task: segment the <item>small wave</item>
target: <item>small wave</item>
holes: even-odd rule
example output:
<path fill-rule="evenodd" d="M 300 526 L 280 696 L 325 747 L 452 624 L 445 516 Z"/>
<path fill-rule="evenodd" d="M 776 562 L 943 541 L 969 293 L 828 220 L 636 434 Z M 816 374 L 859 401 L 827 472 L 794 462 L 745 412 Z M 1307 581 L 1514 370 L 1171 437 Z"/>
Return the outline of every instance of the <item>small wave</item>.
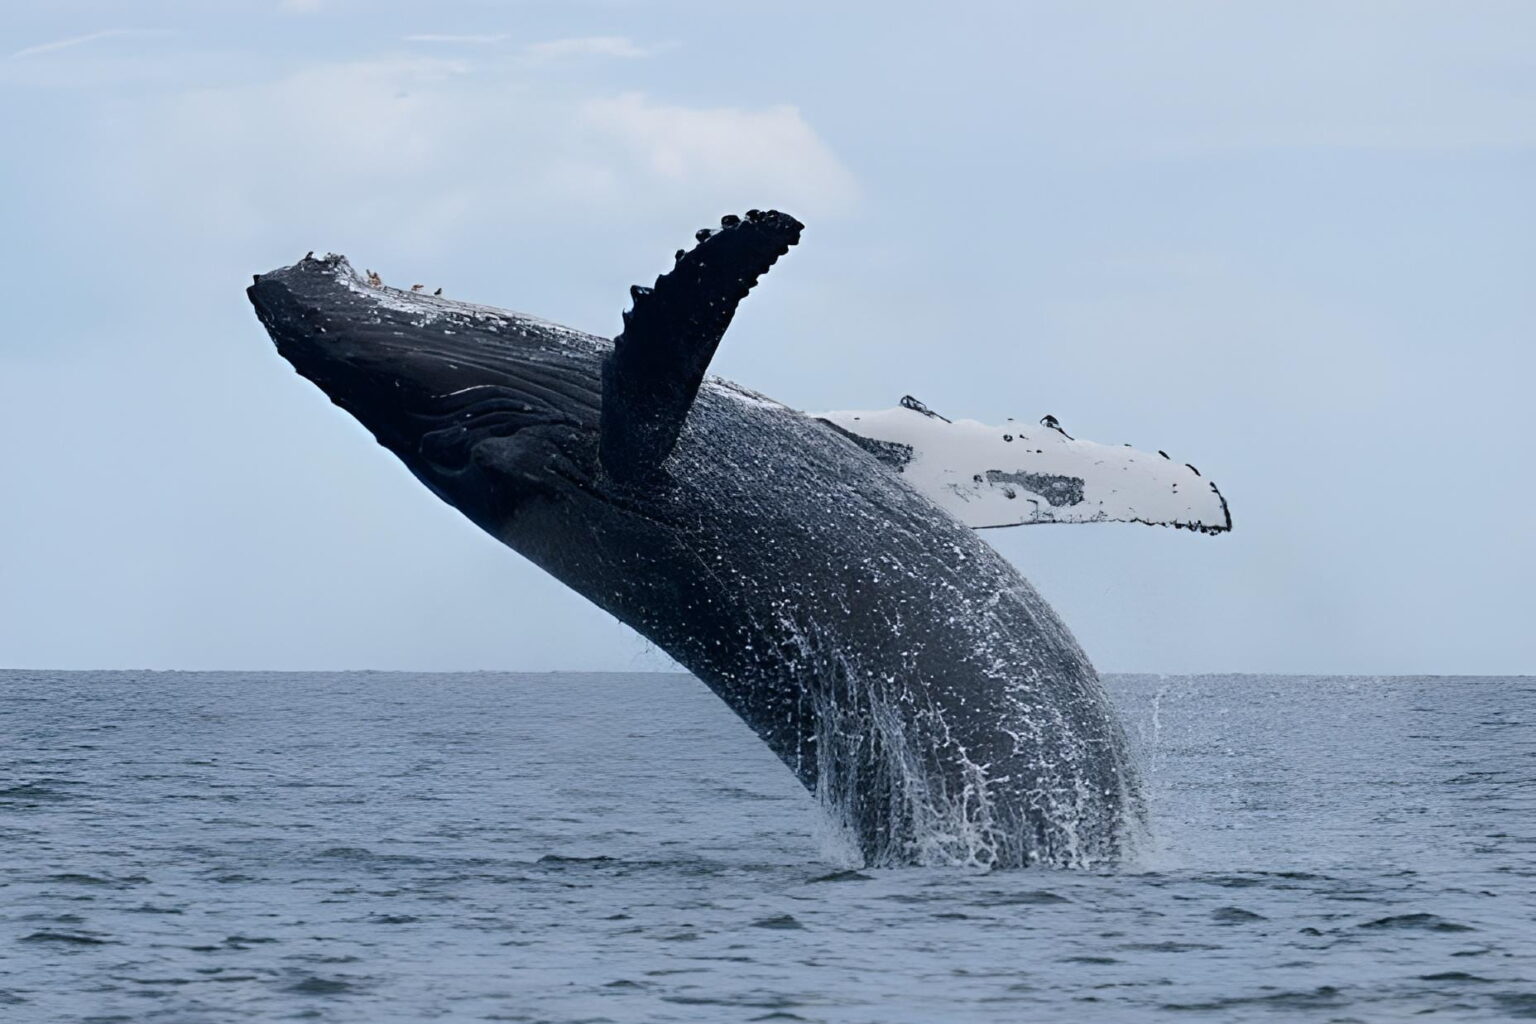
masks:
<path fill-rule="evenodd" d="M 116 888 L 121 889 L 148 882 L 148 878 L 142 875 L 132 875 L 117 877 L 91 874 L 83 872 L 62 872 L 43 877 L 46 882 L 95 887 Z"/>
<path fill-rule="evenodd" d="M 0 801 L 56 801 L 73 799 L 80 795 L 69 791 L 64 787 L 81 787 L 83 783 L 62 779 L 45 778 L 0 788 Z"/>
<path fill-rule="evenodd" d="M 1212 912 L 1211 916 L 1213 920 L 1220 924 L 1227 925 L 1243 924 L 1268 920 L 1265 916 L 1239 907 L 1222 907 Z"/>
<path fill-rule="evenodd" d="M 384 864 L 394 864 L 411 865 L 428 863 L 428 859 L 417 856 L 401 854 L 381 854 L 362 847 L 341 846 L 322 849 L 316 856 L 327 859 Z"/>
<path fill-rule="evenodd" d="M 112 944 L 114 940 L 84 933 L 45 930 L 31 933 L 22 937 L 17 941 L 32 943 L 58 943 L 70 945 L 90 946 Z"/>
<path fill-rule="evenodd" d="M 270 944 L 279 942 L 278 938 L 270 937 L 246 936 L 237 934 L 228 936 L 224 940 L 225 945 L 234 948 L 246 948 L 252 945 Z"/>
<path fill-rule="evenodd" d="M 978 901 L 982 905 L 995 905 L 999 906 L 1018 905 L 1053 905 L 1071 903 L 1070 899 L 1048 890 L 1035 890 L 1015 893 L 1004 893 L 983 901 Z"/>
<path fill-rule="evenodd" d="M 1492 998 L 1507 1012 L 1513 1017 L 1522 1018 L 1536 1018 L 1536 993 L 1528 992 L 1518 993 L 1495 993 Z"/>
<path fill-rule="evenodd" d="M 807 884 L 848 882 L 853 881 L 871 881 L 874 877 L 855 870 L 849 869 L 834 872 L 810 879 Z"/>
<path fill-rule="evenodd" d="M 355 991 L 355 986 L 350 982 L 340 979 L 309 976 L 287 987 L 286 991 L 302 994 L 313 995 L 337 995 L 349 993 Z"/>
<path fill-rule="evenodd" d="M 1324 1009 L 1339 1006 L 1344 1000 L 1341 991 L 1333 986 L 1324 985 L 1309 991 L 1281 992 L 1263 996 L 1235 997 L 1200 1003 L 1188 1003 L 1184 1004 L 1168 1003 L 1161 1005 L 1164 1010 L 1214 1011 L 1228 1010 L 1246 1006 L 1256 1006 L 1275 1009 Z"/>
<path fill-rule="evenodd" d="M 1448 921 L 1434 914 L 1428 913 L 1413 913 L 1382 918 L 1359 925 L 1359 929 L 1378 930 L 1422 930 L 1440 932 L 1468 932 L 1477 930 L 1471 926 Z"/>
<path fill-rule="evenodd" d="M 1211 884 L 1226 888 L 1249 888 L 1262 886 L 1266 884 L 1263 878 L 1244 875 L 1215 875 L 1204 880 Z"/>
<path fill-rule="evenodd" d="M 753 922 L 751 926 L 759 928 L 783 930 L 803 930 L 804 926 L 800 921 L 788 913 L 761 919 Z"/>

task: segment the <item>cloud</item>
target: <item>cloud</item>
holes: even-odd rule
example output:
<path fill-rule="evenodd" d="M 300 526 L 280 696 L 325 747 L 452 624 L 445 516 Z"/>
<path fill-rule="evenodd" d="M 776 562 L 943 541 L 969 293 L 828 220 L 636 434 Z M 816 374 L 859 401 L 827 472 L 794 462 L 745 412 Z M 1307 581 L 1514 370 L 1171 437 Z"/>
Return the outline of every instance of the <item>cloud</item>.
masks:
<path fill-rule="evenodd" d="M 709 188 L 727 184 L 768 195 L 784 193 L 803 197 L 814 203 L 844 206 L 852 202 L 858 189 L 851 175 L 812 130 L 795 107 L 783 105 L 761 110 L 730 108 L 699 108 L 657 103 L 636 92 L 587 102 L 581 110 L 585 122 L 621 145 L 652 178 L 679 186 Z"/>
<path fill-rule="evenodd" d="M 503 42 L 509 38 L 509 33 L 496 33 L 494 34 L 416 34 L 403 37 L 404 41 L 411 42 L 438 44 L 454 44 L 487 45 Z"/>
<path fill-rule="evenodd" d="M 538 60 L 556 60 L 587 57 L 608 57 L 632 59 L 651 56 L 656 51 L 639 46 L 627 37 L 619 36 L 593 36 L 552 40 L 533 44 L 525 48 L 525 55 Z"/>
<path fill-rule="evenodd" d="M 807 213 L 834 213 L 848 208 L 859 192 L 853 177 L 795 108 L 698 107 L 660 102 L 639 92 L 593 98 L 546 87 L 524 70 L 487 72 L 465 62 L 439 59 L 397 59 L 316 66 L 273 82 L 179 93 L 146 106 L 109 112 L 98 144 L 115 158 L 101 163 L 95 190 L 131 217 L 154 216 L 196 237 L 257 240 L 304 226 L 308 239 L 384 241 L 415 251 L 437 250 L 506 225 L 558 224 L 633 216 L 675 215 L 691 222 L 701 209 L 782 204 Z"/>
<path fill-rule="evenodd" d="M 10 54 L 9 59 L 16 60 L 75 47 L 108 38 L 136 35 L 157 34 L 149 30 L 119 28 L 102 30 L 23 48 Z"/>
<path fill-rule="evenodd" d="M 547 62 L 594 57 L 603 58 L 637 59 L 653 56 L 656 49 L 644 47 L 624 36 L 591 36 L 559 39 L 533 43 L 522 48 L 521 55 L 532 62 Z M 477 46 L 503 43 L 511 38 L 511 33 L 483 33 L 449 34 L 426 33 L 405 36 L 403 41 L 416 43 Z"/>

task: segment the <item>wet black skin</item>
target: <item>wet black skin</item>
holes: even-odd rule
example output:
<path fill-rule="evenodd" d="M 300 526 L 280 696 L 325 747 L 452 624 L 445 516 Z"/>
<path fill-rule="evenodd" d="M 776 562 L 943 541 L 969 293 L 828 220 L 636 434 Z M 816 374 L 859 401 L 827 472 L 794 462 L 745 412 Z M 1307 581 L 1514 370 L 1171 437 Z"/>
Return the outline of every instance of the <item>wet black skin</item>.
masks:
<path fill-rule="evenodd" d="M 698 393 L 675 445 L 659 470 L 619 481 L 598 456 L 604 363 L 614 343 L 530 318 L 364 285 L 340 258 L 309 259 L 257 278 L 248 295 L 282 355 L 397 456 L 418 479 L 484 529 L 654 642 L 719 694 L 848 828 L 869 863 L 1099 864 L 1119 855 L 1137 800 L 1122 737 L 1089 662 L 1060 621 L 1023 578 L 977 535 L 934 507 L 877 458 L 823 423 L 723 382 L 707 382 Z"/>

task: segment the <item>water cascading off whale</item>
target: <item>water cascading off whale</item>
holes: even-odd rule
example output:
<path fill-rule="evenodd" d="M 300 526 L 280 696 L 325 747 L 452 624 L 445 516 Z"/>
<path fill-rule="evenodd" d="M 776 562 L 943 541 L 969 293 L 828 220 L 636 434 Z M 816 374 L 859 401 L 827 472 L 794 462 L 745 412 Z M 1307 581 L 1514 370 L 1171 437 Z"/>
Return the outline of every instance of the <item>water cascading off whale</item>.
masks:
<path fill-rule="evenodd" d="M 1135 520 L 1216 532 L 1230 527 L 1222 497 L 1192 469 L 1157 455 L 1074 440 L 1058 428 L 949 422 L 910 398 L 889 412 L 804 414 L 704 372 L 739 302 L 803 229 L 785 214 L 755 211 L 705 232 L 650 289 L 637 287 L 620 336 L 613 342 L 518 314 L 366 283 L 341 257 L 311 258 L 257 278 L 247 293 L 281 354 L 405 463 L 419 480 L 481 527 L 654 642 L 717 693 L 851 832 L 867 862 L 1095 865 L 1116 859 L 1138 806 L 1135 777 L 1120 729 L 1085 654 L 1042 598 L 973 528 L 1036 522 Z"/>

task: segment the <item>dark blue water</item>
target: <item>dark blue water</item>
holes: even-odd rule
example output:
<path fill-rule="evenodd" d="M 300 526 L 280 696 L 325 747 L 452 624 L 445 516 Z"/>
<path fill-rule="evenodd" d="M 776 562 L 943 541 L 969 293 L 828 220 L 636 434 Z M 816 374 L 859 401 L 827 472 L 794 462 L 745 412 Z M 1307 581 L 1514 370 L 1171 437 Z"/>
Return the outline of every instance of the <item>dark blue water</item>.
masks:
<path fill-rule="evenodd" d="M 669 675 L 160 674 L 0 672 L 0 1020 L 21 1022 L 430 1021 L 1266 1021 L 1503 1020 L 1536 1016 L 1536 679 L 1447 678 L 1120 677 L 1108 679 L 1147 772 L 1153 840 L 1117 873 L 858 870 L 786 770 L 695 680 Z"/>

